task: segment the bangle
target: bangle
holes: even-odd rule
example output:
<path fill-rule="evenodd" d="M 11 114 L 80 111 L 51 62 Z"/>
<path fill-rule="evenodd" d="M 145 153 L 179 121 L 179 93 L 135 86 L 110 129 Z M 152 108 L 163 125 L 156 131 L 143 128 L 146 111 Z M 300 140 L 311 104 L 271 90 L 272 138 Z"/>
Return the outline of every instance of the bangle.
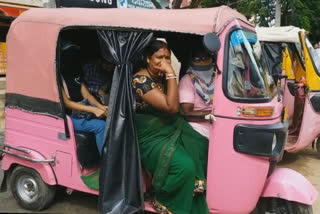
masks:
<path fill-rule="evenodd" d="M 168 74 L 166 74 L 166 77 L 174 77 L 172 76 L 176 77 L 176 74 L 172 73 Z"/>
<path fill-rule="evenodd" d="M 166 80 L 173 79 L 177 79 L 177 76 L 173 76 L 169 77 L 166 77 Z"/>

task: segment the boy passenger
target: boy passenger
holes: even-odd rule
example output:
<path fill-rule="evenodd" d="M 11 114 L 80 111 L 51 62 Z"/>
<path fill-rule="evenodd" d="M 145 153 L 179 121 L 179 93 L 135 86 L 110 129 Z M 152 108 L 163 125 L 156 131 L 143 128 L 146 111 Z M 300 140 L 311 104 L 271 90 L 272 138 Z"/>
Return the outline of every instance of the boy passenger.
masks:
<path fill-rule="evenodd" d="M 102 150 L 104 133 L 105 129 L 105 121 L 101 119 L 106 117 L 108 111 L 107 107 L 99 103 L 91 94 L 88 90 L 86 86 L 83 82 L 81 75 L 81 71 L 80 64 L 78 67 L 78 58 L 77 58 L 80 47 L 70 42 L 63 42 L 62 45 L 61 64 L 62 82 L 63 86 L 61 91 L 65 107 L 67 108 L 67 115 L 71 118 L 73 125 L 75 131 L 88 132 L 92 132 L 95 134 L 97 147 L 101 156 Z"/>
<path fill-rule="evenodd" d="M 83 73 L 83 77 L 85 84 L 86 84 L 89 91 L 96 99 L 101 101 L 102 104 L 107 105 L 108 105 L 109 95 L 111 88 L 113 74 L 115 66 L 101 58 L 99 58 L 95 60 L 91 60 L 83 65 L 82 67 Z"/>

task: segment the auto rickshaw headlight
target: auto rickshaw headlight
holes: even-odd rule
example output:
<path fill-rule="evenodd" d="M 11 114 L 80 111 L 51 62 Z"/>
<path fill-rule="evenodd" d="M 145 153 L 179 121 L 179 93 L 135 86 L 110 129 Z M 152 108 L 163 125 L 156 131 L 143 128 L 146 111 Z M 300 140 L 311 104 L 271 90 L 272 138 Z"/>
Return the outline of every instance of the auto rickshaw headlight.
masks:
<path fill-rule="evenodd" d="M 242 107 L 241 110 L 241 114 L 242 116 L 251 117 L 268 117 L 272 116 L 273 112 L 273 107 L 265 106 L 267 107 Z"/>

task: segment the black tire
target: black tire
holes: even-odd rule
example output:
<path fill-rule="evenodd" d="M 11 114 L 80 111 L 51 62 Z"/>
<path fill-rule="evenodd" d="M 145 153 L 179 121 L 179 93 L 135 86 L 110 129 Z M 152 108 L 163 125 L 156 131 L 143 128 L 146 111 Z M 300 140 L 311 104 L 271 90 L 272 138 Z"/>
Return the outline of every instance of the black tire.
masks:
<path fill-rule="evenodd" d="M 10 177 L 10 186 L 13 196 L 20 206 L 26 209 L 38 211 L 48 207 L 53 200 L 55 195 L 55 190 L 56 190 L 55 186 L 51 186 L 45 183 L 42 179 L 40 175 L 34 170 L 26 167 L 18 166 L 13 171 Z"/>
<path fill-rule="evenodd" d="M 251 214 L 298 214 L 313 214 L 312 206 L 303 204 L 297 202 L 284 200 L 285 199 L 275 198 L 261 198 L 258 203 L 256 208 L 255 209 Z"/>
<path fill-rule="evenodd" d="M 318 137 L 315 142 L 316 150 L 320 155 L 320 137 Z"/>

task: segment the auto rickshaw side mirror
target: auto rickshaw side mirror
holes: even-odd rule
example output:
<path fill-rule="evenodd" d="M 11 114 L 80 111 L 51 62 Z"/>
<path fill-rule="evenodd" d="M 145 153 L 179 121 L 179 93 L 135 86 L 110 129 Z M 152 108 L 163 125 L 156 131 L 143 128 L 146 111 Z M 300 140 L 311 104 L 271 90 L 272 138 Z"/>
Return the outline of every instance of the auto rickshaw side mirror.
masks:
<path fill-rule="evenodd" d="M 204 46 L 210 54 L 214 55 L 215 54 L 218 52 L 221 46 L 221 43 L 219 37 L 214 33 L 208 33 L 204 35 L 203 40 L 203 44 Z"/>

